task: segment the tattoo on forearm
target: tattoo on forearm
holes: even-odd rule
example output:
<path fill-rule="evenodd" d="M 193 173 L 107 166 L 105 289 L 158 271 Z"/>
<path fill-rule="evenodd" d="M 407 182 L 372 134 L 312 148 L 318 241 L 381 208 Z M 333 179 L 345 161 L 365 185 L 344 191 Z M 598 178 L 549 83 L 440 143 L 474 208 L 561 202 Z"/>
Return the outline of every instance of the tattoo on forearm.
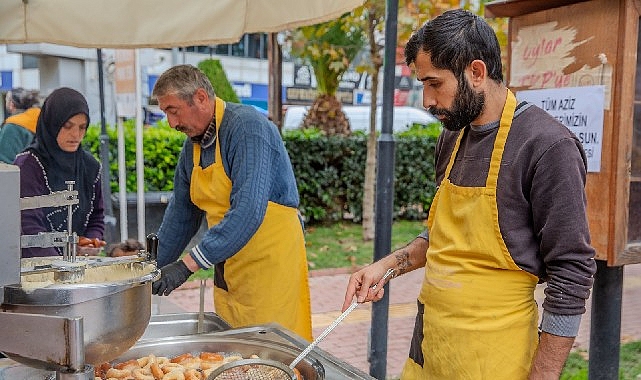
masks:
<path fill-rule="evenodd" d="M 399 270 L 398 276 L 407 272 L 409 268 L 411 268 L 412 264 L 410 260 L 410 256 L 409 252 L 405 249 L 401 249 L 398 253 L 395 254 L 396 264 Z"/>

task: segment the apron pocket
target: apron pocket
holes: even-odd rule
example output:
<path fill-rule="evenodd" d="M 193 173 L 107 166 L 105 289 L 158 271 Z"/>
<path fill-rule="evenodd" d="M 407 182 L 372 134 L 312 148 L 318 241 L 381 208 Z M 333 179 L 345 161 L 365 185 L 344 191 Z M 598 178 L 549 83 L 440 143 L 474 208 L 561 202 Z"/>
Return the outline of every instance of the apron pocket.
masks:
<path fill-rule="evenodd" d="M 215 264 L 214 275 L 214 285 L 217 287 L 226 291 L 228 291 L 228 287 L 226 282 L 224 278 L 224 269 L 225 261 L 222 262 L 217 264 Z"/>
<path fill-rule="evenodd" d="M 412 338 L 410 347 L 409 358 L 413 360 L 417 364 L 423 368 L 424 363 L 424 359 L 422 350 L 421 345 L 424 337 L 423 332 L 423 326 L 424 304 L 417 300 L 418 311 L 416 316 L 415 325 Z"/>

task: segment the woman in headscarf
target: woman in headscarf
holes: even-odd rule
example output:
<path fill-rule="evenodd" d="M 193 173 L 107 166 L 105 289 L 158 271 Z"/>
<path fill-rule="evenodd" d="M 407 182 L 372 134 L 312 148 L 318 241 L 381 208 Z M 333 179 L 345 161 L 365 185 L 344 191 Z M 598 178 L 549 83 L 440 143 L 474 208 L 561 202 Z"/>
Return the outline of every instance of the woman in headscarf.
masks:
<path fill-rule="evenodd" d="M 20 186 L 21 198 L 48 194 L 67 189 L 66 181 L 75 181 L 74 190 L 77 190 L 79 203 L 72 206 L 72 232 L 77 233 L 81 241 L 89 240 L 102 242 L 104 231 L 104 214 L 103 197 L 101 189 L 101 167 L 99 162 L 80 146 L 89 124 L 89 109 L 85 97 L 76 90 L 64 87 L 54 90 L 45 100 L 38 119 L 35 141 L 15 158 L 14 164 L 20 167 Z M 60 232 L 68 230 L 68 206 L 31 209 L 21 211 L 22 235 L 34 235 L 40 232 Z M 62 247 L 38 248 L 22 248 L 22 257 L 49 256 L 62 255 Z"/>

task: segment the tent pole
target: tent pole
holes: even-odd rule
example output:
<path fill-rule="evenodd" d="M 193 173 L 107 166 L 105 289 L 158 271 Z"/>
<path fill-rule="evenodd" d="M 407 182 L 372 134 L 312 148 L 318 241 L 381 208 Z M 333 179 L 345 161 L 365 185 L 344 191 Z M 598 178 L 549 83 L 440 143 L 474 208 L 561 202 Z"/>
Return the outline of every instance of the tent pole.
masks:
<path fill-rule="evenodd" d="M 100 105 L 100 122 L 101 128 L 99 154 L 102 167 L 102 174 L 101 178 L 102 184 L 102 189 L 105 218 L 105 234 L 104 239 L 109 242 L 116 238 L 116 219 L 114 216 L 111 197 L 110 174 L 109 147 L 109 137 L 107 133 L 105 113 L 104 73 L 102 54 L 102 49 L 98 47 L 97 55 L 99 91 Z"/>
<path fill-rule="evenodd" d="M 144 172 L 143 126 L 142 107 L 141 101 L 142 95 L 141 71 L 140 62 L 139 49 L 134 49 L 135 79 L 135 96 L 136 108 L 135 113 L 136 129 L 136 154 L 137 212 L 137 223 L 138 241 L 143 242 L 146 240 L 146 230 L 145 211 L 146 207 L 145 200 L 145 191 L 144 187 L 145 183 Z"/>

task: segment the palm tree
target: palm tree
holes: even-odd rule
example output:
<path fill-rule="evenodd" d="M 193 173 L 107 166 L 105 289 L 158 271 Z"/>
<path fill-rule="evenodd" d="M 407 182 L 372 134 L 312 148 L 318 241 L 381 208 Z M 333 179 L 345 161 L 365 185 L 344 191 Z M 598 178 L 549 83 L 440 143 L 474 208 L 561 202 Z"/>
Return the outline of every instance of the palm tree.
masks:
<path fill-rule="evenodd" d="M 318 95 L 306 115 L 303 122 L 303 128 L 317 127 L 329 135 L 334 134 L 350 135 L 349 122 L 342 111 L 340 101 L 335 97 L 341 75 L 349 68 L 350 64 L 363 47 L 365 41 L 362 28 L 349 21 L 348 13 L 341 18 L 324 23 L 300 28 L 293 33 L 291 55 L 305 60 L 312 66 L 317 84 Z"/>
<path fill-rule="evenodd" d="M 310 108 L 303 122 L 303 128 L 317 127 L 329 134 L 350 134 L 349 123 L 342 111 L 340 102 L 334 96 L 338 87 L 339 79 L 362 48 L 367 47 L 368 56 L 355 70 L 359 72 L 366 72 L 372 77 L 371 92 L 370 125 L 367 143 L 367 153 L 364 180 L 362 211 L 363 240 L 374 239 L 375 215 L 375 197 L 377 142 L 376 117 L 378 100 L 379 76 L 383 63 L 384 42 L 380 38 L 384 33 L 386 10 L 386 0 L 367 0 L 362 6 L 334 21 L 301 28 L 294 32 L 292 39 L 292 55 L 307 60 L 314 69 L 319 95 Z M 434 0 L 430 1 L 408 0 L 399 0 L 397 45 L 401 50 L 412 32 L 417 29 L 426 21 L 449 9 L 461 7 L 483 14 L 483 4 L 488 0 Z M 497 32 L 501 46 L 505 46 L 507 40 L 506 33 L 507 19 L 497 19 L 488 20 Z"/>

